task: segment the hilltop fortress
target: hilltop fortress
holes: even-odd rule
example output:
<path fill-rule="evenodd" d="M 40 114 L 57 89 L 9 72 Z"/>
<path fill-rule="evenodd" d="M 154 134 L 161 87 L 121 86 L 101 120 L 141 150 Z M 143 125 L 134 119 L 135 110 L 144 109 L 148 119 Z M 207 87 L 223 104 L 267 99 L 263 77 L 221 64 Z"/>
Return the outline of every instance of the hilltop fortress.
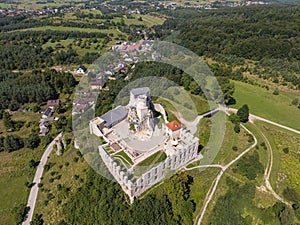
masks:
<path fill-rule="evenodd" d="M 94 118 L 90 123 L 90 133 L 103 138 L 106 143 L 99 146 L 99 153 L 103 161 L 112 175 L 121 186 L 132 202 L 137 197 L 154 185 L 184 166 L 197 157 L 201 157 L 198 153 L 199 140 L 195 137 L 176 120 L 169 122 L 164 109 L 161 105 L 152 103 L 149 87 L 144 87 L 131 90 L 129 104 L 125 107 L 119 106 L 99 117 Z M 154 118 L 154 114 L 160 115 Z"/>

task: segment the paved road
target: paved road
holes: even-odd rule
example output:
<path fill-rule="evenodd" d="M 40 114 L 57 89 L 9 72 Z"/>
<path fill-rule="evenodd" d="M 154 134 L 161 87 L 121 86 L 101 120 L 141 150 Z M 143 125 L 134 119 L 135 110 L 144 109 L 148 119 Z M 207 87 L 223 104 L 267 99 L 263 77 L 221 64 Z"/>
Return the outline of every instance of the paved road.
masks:
<path fill-rule="evenodd" d="M 217 108 L 210 111 L 200 115 L 195 118 L 194 121 L 189 121 L 185 120 L 181 114 L 176 112 L 173 112 L 184 125 L 189 129 L 191 134 L 195 134 L 197 132 L 197 128 L 200 121 L 202 119 L 205 117 L 207 117 L 214 114 L 220 110 L 221 109 Z"/>
<path fill-rule="evenodd" d="M 30 221 L 32 220 L 34 210 L 37 197 L 38 193 L 38 184 L 40 183 L 44 168 L 44 167 L 46 164 L 48 157 L 50 154 L 56 141 L 60 139 L 62 137 L 62 133 L 60 133 L 49 145 L 45 151 L 43 155 L 37 168 L 37 170 L 33 180 L 33 186 L 31 189 L 26 208 L 27 209 L 27 213 L 25 221 L 24 220 L 23 225 L 30 225 Z"/>

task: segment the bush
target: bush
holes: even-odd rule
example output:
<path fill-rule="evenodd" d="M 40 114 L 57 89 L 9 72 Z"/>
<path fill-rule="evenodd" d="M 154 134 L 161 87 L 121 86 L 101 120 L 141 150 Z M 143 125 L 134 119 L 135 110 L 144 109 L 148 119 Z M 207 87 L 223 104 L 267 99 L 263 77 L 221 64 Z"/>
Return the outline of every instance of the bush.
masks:
<path fill-rule="evenodd" d="M 236 124 L 234 127 L 235 134 L 236 133 L 240 133 L 240 125 Z"/>
<path fill-rule="evenodd" d="M 289 152 L 289 148 L 287 147 L 283 149 L 283 152 L 286 154 L 290 153 Z"/>
<path fill-rule="evenodd" d="M 62 188 L 62 185 L 60 184 L 57 185 L 57 189 L 59 192 Z"/>
<path fill-rule="evenodd" d="M 80 158 L 77 157 L 73 158 L 73 161 L 77 163 L 79 159 Z"/>
<path fill-rule="evenodd" d="M 26 147 L 32 149 L 34 149 L 38 147 L 39 145 L 41 140 L 40 140 L 39 136 L 35 135 L 30 135 L 30 137 L 26 139 L 25 140 L 24 142 Z"/>
<path fill-rule="evenodd" d="M 23 221 L 25 213 L 26 207 L 26 205 L 24 204 L 20 204 L 18 205 L 13 207 L 12 212 L 12 214 L 14 218 L 15 224 L 21 224 Z"/>
<path fill-rule="evenodd" d="M 291 186 L 287 186 L 284 190 L 283 192 L 283 196 L 289 201 L 296 203 L 300 203 L 300 196 L 296 190 L 292 187 Z"/>
<path fill-rule="evenodd" d="M 293 105 L 297 106 L 299 102 L 299 100 L 300 99 L 297 98 L 293 99 L 294 100 L 290 103 Z"/>
<path fill-rule="evenodd" d="M 44 223 L 44 221 L 42 217 L 42 214 L 35 214 L 33 217 L 31 223 L 30 221 L 30 225 L 43 225 Z"/>
<path fill-rule="evenodd" d="M 276 88 L 273 93 L 273 95 L 279 95 L 279 91 L 278 88 Z"/>
<path fill-rule="evenodd" d="M 254 151 L 253 155 L 243 157 L 238 163 L 237 166 L 238 171 L 243 175 L 245 176 L 250 180 L 255 180 L 258 174 L 262 174 L 264 170 L 263 166 L 260 162 L 259 160 L 259 156 L 257 151 Z"/>
<path fill-rule="evenodd" d="M 240 119 L 238 115 L 233 113 L 233 115 L 232 113 L 229 117 L 229 120 L 234 124 L 239 124 L 240 123 Z"/>
<path fill-rule="evenodd" d="M 39 161 L 36 161 L 32 159 L 29 161 L 29 166 L 30 168 L 34 168 L 38 166 L 39 165 Z"/>

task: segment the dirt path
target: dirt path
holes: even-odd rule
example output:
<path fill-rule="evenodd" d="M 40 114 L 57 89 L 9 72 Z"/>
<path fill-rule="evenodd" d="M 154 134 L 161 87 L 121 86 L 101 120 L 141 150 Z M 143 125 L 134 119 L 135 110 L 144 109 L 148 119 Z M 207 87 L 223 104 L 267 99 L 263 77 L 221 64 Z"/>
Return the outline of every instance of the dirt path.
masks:
<path fill-rule="evenodd" d="M 273 198 L 275 198 L 285 204 L 289 206 L 291 206 L 291 204 L 290 203 L 286 201 L 277 194 L 272 187 L 270 181 L 270 177 L 273 165 L 273 150 L 271 145 L 269 141 L 266 136 L 265 136 L 261 130 L 256 127 L 259 131 L 265 142 L 267 146 L 268 152 L 268 164 L 265 171 L 264 176 L 265 184 L 265 189 L 275 197 Z M 263 188 L 264 190 L 264 187 L 262 187 Z"/>

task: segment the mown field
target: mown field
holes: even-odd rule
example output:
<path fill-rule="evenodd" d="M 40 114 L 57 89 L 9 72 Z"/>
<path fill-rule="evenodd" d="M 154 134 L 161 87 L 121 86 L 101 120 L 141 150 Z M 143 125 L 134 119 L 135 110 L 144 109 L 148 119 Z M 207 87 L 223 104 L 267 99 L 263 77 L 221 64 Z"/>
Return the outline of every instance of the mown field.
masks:
<path fill-rule="evenodd" d="M 244 104 L 248 104 L 251 113 L 256 115 L 281 124 L 300 130 L 300 111 L 297 107 L 292 105 L 291 102 L 296 98 L 300 99 L 300 93 L 293 93 L 281 90 L 279 90 L 279 95 L 273 95 L 274 90 L 270 89 L 270 90 L 256 86 L 237 81 L 233 81 L 235 85 L 235 91 L 234 95 L 233 95 L 237 102 L 233 107 L 239 108 Z"/>

